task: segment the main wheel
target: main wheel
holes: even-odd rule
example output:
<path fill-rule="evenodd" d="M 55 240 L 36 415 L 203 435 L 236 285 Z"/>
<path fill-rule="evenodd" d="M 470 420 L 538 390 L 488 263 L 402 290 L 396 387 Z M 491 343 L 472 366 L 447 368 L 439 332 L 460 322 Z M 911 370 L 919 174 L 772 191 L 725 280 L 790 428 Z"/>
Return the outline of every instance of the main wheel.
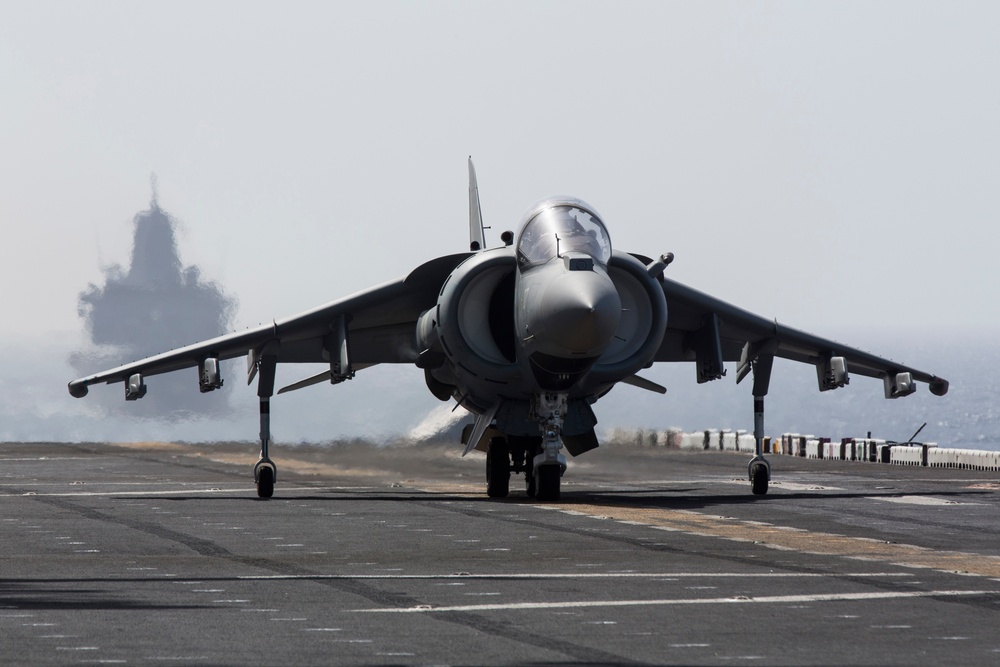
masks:
<path fill-rule="evenodd" d="M 259 498 L 268 498 L 272 497 L 274 488 L 274 470 L 270 467 L 265 465 L 260 468 L 257 481 L 257 493 Z"/>
<path fill-rule="evenodd" d="M 537 486 L 535 499 L 542 501 L 557 501 L 560 497 L 560 475 L 561 471 L 559 465 L 547 464 L 538 467 L 535 471 L 536 482 Z"/>
<path fill-rule="evenodd" d="M 493 437 L 489 443 L 487 455 L 487 495 L 492 498 L 502 498 L 507 496 L 509 492 L 510 468 L 510 456 L 506 439 L 502 437 Z"/>
<path fill-rule="evenodd" d="M 539 453 L 542 440 L 542 437 L 529 437 L 524 439 L 525 452 L 524 457 L 524 466 L 526 489 L 526 495 L 530 498 L 535 498 L 537 490 L 537 481 L 536 472 L 533 464 L 535 456 Z"/>
<path fill-rule="evenodd" d="M 767 467 L 764 465 L 754 465 L 751 471 L 751 486 L 753 495 L 764 495 L 767 493 L 769 480 Z"/>

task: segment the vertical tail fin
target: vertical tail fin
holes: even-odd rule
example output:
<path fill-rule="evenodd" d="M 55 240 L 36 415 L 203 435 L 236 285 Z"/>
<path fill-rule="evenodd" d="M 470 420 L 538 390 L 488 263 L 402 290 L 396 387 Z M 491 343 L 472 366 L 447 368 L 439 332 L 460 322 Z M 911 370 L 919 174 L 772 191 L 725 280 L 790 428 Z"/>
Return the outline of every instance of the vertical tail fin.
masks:
<path fill-rule="evenodd" d="M 468 162 L 469 174 L 469 196 L 470 218 L 470 250 L 475 252 L 483 249 L 485 245 L 484 230 L 486 229 L 483 225 L 481 208 L 480 203 L 475 169 L 470 155 Z"/>

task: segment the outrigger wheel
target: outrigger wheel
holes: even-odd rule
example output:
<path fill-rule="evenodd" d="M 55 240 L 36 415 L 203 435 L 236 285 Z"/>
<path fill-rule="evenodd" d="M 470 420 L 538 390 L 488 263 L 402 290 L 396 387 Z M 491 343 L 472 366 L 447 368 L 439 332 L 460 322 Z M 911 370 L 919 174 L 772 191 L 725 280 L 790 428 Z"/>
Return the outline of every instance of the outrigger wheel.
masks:
<path fill-rule="evenodd" d="M 257 493 L 259 498 L 270 498 L 273 496 L 275 480 L 275 468 L 271 465 L 264 464 L 258 466 L 255 472 Z"/>
<path fill-rule="evenodd" d="M 752 461 L 749 470 L 749 474 L 752 492 L 755 495 L 763 495 L 767 494 L 770 475 L 769 467 L 764 459 Z"/>

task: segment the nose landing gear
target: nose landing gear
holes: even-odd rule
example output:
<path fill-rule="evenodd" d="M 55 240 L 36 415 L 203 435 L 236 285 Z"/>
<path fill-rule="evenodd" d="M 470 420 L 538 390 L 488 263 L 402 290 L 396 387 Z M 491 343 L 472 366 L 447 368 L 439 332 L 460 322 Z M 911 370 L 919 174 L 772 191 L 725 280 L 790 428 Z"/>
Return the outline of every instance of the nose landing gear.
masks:
<path fill-rule="evenodd" d="M 543 434 L 538 453 L 531 458 L 531 479 L 529 483 L 529 496 L 531 489 L 531 483 L 534 482 L 534 497 L 541 501 L 557 501 L 560 497 L 560 479 L 566 468 L 566 458 L 561 452 L 562 447 L 561 436 L 563 421 L 567 411 L 567 395 L 563 393 L 541 393 L 536 396 L 533 408 Z"/>
<path fill-rule="evenodd" d="M 487 495 L 492 498 L 503 498 L 509 494 L 509 481 L 511 472 L 525 472 L 527 496 L 545 502 L 559 501 L 561 495 L 560 486 L 562 476 L 566 469 L 566 459 L 562 452 L 561 432 L 567 409 L 567 394 L 539 394 L 532 405 L 532 416 L 538 423 L 543 436 L 521 436 L 493 437 L 490 441 L 487 453 Z"/>

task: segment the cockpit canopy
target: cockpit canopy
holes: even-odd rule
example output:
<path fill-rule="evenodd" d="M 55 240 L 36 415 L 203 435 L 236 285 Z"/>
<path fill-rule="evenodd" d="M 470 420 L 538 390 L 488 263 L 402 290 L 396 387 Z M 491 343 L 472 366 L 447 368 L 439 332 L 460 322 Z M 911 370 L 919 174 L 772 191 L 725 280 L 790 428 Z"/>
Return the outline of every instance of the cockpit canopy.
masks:
<path fill-rule="evenodd" d="M 544 263 L 552 258 L 570 252 L 585 253 L 602 265 L 606 265 L 612 254 L 610 237 L 602 221 L 589 205 L 578 199 L 546 200 L 530 210 L 521 226 L 517 241 L 517 251 L 519 262 L 523 267 Z"/>

